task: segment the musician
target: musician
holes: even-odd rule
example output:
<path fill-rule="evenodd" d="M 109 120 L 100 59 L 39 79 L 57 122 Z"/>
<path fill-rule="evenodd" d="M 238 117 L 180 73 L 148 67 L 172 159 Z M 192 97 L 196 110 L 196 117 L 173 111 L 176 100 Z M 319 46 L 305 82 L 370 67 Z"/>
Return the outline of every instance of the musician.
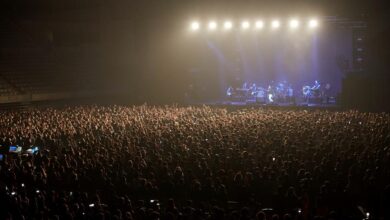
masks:
<path fill-rule="evenodd" d="M 254 82 L 250 88 L 250 90 L 255 91 L 257 88 L 255 83 Z"/>
<path fill-rule="evenodd" d="M 229 98 L 233 95 L 234 90 L 232 86 L 231 86 L 227 89 L 226 94 Z"/>
<path fill-rule="evenodd" d="M 287 93 L 287 83 L 288 82 L 284 81 L 279 83 L 278 84 L 276 88 L 276 96 L 278 100 L 283 102 L 286 101 Z"/>
<path fill-rule="evenodd" d="M 271 92 L 274 93 L 275 92 L 275 88 L 274 83 L 275 85 L 274 81 L 271 81 L 269 85 L 268 86 L 268 90 L 267 88 L 269 94 Z"/>
<path fill-rule="evenodd" d="M 328 91 L 330 91 L 331 87 L 330 83 L 327 83 L 325 86 L 325 90 Z"/>
<path fill-rule="evenodd" d="M 252 96 L 256 94 L 257 88 L 256 84 L 254 83 L 253 83 L 249 90 L 250 90 Z"/>
<path fill-rule="evenodd" d="M 245 89 L 243 90 L 248 89 L 248 83 L 246 82 L 244 82 L 242 86 L 242 89 Z"/>
<path fill-rule="evenodd" d="M 273 103 L 274 102 L 275 90 L 274 83 L 272 80 L 268 87 L 267 91 L 267 95 L 269 103 Z"/>
<path fill-rule="evenodd" d="M 324 88 L 323 95 L 324 98 L 325 96 L 325 100 L 327 104 L 329 104 L 330 98 L 330 93 L 331 87 L 330 83 L 327 83 Z"/>
<path fill-rule="evenodd" d="M 315 80 L 315 82 L 311 89 L 312 93 L 312 97 L 316 98 L 320 98 L 321 96 L 320 90 L 321 86 L 320 82 L 317 80 Z"/>
<path fill-rule="evenodd" d="M 319 90 L 321 86 L 320 82 L 317 80 L 315 80 L 315 82 L 312 88 L 310 89 L 313 90 Z"/>
<path fill-rule="evenodd" d="M 287 87 L 286 91 L 287 89 L 287 96 L 291 97 L 295 94 L 292 93 L 294 92 L 291 84 L 288 84 Z"/>

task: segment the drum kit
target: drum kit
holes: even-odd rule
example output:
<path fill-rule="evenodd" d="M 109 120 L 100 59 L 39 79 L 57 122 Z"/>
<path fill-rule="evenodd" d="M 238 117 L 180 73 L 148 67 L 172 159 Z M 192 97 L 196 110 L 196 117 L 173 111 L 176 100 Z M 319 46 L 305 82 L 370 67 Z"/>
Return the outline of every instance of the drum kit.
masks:
<path fill-rule="evenodd" d="M 305 98 L 320 98 L 322 95 L 320 91 L 320 89 L 313 89 L 312 87 L 308 86 L 303 86 L 302 89 L 302 93 Z"/>
<path fill-rule="evenodd" d="M 316 83 L 312 86 L 308 86 L 308 85 L 302 87 L 302 93 L 303 97 L 307 103 L 313 102 L 316 103 L 324 103 L 328 104 L 330 103 L 332 98 L 334 103 L 334 97 L 331 96 L 331 84 L 327 83 L 323 86 L 322 87 L 318 80 L 314 82 Z"/>
<path fill-rule="evenodd" d="M 228 97 L 243 98 L 247 99 L 245 101 L 249 99 L 254 99 L 258 103 L 285 103 L 293 101 L 293 91 L 292 87 L 285 82 L 281 82 L 276 85 L 269 85 L 267 89 L 263 87 L 253 84 L 250 88 L 240 88 L 234 89 L 231 87 L 228 88 L 227 95 Z"/>
<path fill-rule="evenodd" d="M 313 86 L 309 86 L 307 85 L 302 87 L 302 92 L 303 96 L 307 101 L 312 100 L 321 100 L 323 97 L 325 92 L 324 91 L 322 88 L 320 83 L 316 80 Z M 330 89 L 330 84 L 327 84 L 325 89 L 328 90 Z"/>

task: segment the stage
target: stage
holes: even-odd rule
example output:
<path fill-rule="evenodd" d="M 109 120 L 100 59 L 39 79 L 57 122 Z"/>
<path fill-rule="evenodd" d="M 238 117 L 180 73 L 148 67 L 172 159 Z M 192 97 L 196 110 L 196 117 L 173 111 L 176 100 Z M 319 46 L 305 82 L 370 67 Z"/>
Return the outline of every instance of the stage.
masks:
<path fill-rule="evenodd" d="M 231 101 L 226 100 L 222 101 L 217 101 L 195 102 L 191 102 L 187 104 L 198 106 L 206 105 L 212 107 L 219 107 L 231 109 L 252 108 L 264 108 L 294 110 L 300 109 L 303 110 L 331 110 L 333 111 L 338 110 L 342 110 L 342 107 L 336 103 L 309 103 L 305 102 L 295 103 L 258 103 L 250 101 Z"/>

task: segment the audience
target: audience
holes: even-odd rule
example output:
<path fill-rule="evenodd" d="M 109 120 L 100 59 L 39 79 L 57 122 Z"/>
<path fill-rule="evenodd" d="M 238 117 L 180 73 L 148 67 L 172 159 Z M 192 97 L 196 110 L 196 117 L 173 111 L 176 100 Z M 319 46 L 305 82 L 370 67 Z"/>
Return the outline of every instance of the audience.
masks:
<path fill-rule="evenodd" d="M 11 145 L 19 145 L 26 149 L 31 146 L 40 146 L 36 155 L 6 154 L 0 162 L 0 219 L 210 219 L 366 219 L 368 211 L 370 219 L 390 219 L 390 115 L 383 113 L 365 113 L 354 111 L 339 112 L 320 110 L 293 110 L 247 109 L 234 110 L 206 107 L 178 107 L 174 106 L 154 107 L 144 105 L 136 107 L 112 106 L 88 106 L 4 111 L 0 112 L 0 143 L 5 150 Z"/>

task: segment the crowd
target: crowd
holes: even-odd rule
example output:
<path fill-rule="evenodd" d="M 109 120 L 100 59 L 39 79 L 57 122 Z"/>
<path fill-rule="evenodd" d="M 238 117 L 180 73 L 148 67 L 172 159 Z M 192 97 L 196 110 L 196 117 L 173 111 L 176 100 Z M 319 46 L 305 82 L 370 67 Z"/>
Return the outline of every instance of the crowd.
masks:
<path fill-rule="evenodd" d="M 23 154 L 5 154 L 0 163 L 0 219 L 205 219 L 273 219 L 390 219 L 390 115 L 385 113 L 365 113 L 354 111 L 250 109 L 231 110 L 222 108 L 202 107 L 179 107 L 175 106 L 155 107 L 143 105 L 131 107 L 121 106 L 85 106 L 60 108 L 31 109 L 0 112 L 0 143 L 2 148 L 12 145 L 40 147 L 38 153 L 32 156 Z"/>

